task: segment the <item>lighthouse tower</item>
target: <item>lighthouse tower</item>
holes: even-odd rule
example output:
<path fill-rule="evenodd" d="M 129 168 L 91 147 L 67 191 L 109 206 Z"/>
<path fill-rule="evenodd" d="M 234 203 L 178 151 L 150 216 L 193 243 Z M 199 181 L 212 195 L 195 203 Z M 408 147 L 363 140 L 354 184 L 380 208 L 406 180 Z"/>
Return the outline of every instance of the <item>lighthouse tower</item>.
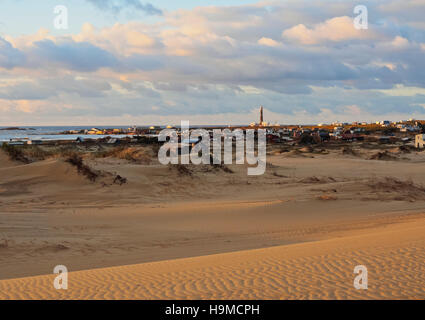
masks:
<path fill-rule="evenodd" d="M 264 120 L 263 115 L 263 106 L 260 106 L 260 123 L 258 124 L 263 125 Z"/>

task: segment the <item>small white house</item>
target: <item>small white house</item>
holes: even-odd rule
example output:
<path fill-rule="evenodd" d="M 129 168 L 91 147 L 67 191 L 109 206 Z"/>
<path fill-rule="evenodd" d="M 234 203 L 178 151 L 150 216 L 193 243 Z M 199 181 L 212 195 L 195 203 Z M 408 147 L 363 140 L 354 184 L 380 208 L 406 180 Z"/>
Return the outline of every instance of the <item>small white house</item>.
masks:
<path fill-rule="evenodd" d="M 419 134 L 421 135 L 416 135 L 415 142 L 415 147 L 419 149 L 420 147 L 420 149 L 425 148 L 425 134 Z"/>

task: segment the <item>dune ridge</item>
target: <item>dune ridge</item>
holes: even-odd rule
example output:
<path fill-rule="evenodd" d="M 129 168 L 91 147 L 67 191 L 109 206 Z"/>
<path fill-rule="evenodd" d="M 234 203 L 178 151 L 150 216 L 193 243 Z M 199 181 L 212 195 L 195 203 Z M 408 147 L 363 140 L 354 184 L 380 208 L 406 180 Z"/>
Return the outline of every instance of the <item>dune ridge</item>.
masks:
<path fill-rule="evenodd" d="M 417 220 L 373 229 L 366 233 L 312 242 L 199 257 L 74 272 L 69 273 L 69 289 L 57 291 L 53 287 L 54 275 L 50 275 L 0 281 L 0 299 L 7 299 L 425 299 L 425 240 L 422 235 L 425 231 L 425 219 L 421 218 Z M 353 286 L 354 275 L 353 270 L 356 265 L 366 265 L 369 273 L 369 290 L 356 290 Z"/>

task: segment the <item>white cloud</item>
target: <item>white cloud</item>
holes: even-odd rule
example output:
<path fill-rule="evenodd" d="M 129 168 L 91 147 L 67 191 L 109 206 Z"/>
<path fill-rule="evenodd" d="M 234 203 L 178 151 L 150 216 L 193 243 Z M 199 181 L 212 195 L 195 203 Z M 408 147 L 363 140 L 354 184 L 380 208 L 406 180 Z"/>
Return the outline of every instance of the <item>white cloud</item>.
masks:
<path fill-rule="evenodd" d="M 409 45 L 409 41 L 407 39 L 400 36 L 396 36 L 392 42 L 391 43 L 392 46 L 398 49 L 406 49 Z"/>
<path fill-rule="evenodd" d="M 282 37 L 291 41 L 300 43 L 306 45 L 313 45 L 323 43 L 327 41 L 337 42 L 358 39 L 373 39 L 378 38 L 374 31 L 366 30 L 357 30 L 353 24 L 353 19 L 347 16 L 343 16 L 341 17 L 337 17 L 327 20 L 323 23 L 315 25 L 311 28 L 309 28 L 303 24 L 300 24 L 283 31 Z"/>
<path fill-rule="evenodd" d="M 262 37 L 262 38 L 258 40 L 258 44 L 266 46 L 275 47 L 279 46 L 280 44 L 280 43 L 270 38 L 264 37 Z"/>

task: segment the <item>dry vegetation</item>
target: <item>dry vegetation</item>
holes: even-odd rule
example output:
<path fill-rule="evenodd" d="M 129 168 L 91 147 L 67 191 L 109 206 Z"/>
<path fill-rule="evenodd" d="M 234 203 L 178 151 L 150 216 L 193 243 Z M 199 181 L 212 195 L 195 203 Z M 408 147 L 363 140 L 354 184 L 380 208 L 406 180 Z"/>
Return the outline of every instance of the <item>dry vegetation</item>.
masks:
<path fill-rule="evenodd" d="M 51 158 L 67 158 L 71 156 L 78 151 L 75 146 L 71 145 L 49 146 L 38 146 L 34 145 L 18 146 L 9 145 L 3 142 L 2 150 L 6 152 L 11 160 L 20 162 L 26 164 L 44 160 Z"/>
<path fill-rule="evenodd" d="M 186 176 L 191 177 L 196 175 L 196 173 L 216 173 L 221 171 L 225 173 L 232 174 L 235 172 L 226 165 L 222 164 L 201 165 L 197 166 L 191 164 L 187 165 L 183 164 L 177 164 L 175 165 L 169 164 L 169 170 L 173 170 L 177 171 L 180 176 Z"/>
<path fill-rule="evenodd" d="M 81 174 L 87 177 L 90 181 L 95 182 L 98 177 L 99 177 L 100 173 L 99 171 L 96 171 L 92 169 L 88 166 L 83 163 L 83 160 L 81 156 L 76 153 L 75 153 L 70 156 L 69 157 L 66 161 L 77 168 L 79 174 Z"/>
<path fill-rule="evenodd" d="M 314 176 L 310 177 L 304 178 L 298 181 L 299 183 L 308 184 L 323 184 L 336 182 L 336 180 L 334 178 L 330 177 L 319 177 L 321 178 Z"/>
<path fill-rule="evenodd" d="M 5 143 L 3 143 L 2 148 L 3 151 L 8 155 L 11 160 L 21 162 L 27 164 L 31 162 L 25 155 L 23 151 L 20 149 L 13 146 L 11 146 Z"/>
<path fill-rule="evenodd" d="M 393 161 L 400 159 L 386 151 L 382 151 L 384 152 L 378 152 L 372 155 L 369 159 L 372 160 L 376 160 Z"/>
<path fill-rule="evenodd" d="M 121 146 L 117 147 L 113 147 L 107 150 L 97 152 L 92 155 L 95 158 L 106 158 L 110 157 L 129 161 L 134 163 L 143 164 L 147 165 L 152 163 L 155 157 L 154 151 L 151 146 L 143 147 L 132 147 Z"/>
<path fill-rule="evenodd" d="M 387 177 L 377 180 L 371 180 L 368 184 L 369 188 L 374 192 L 384 199 L 389 198 L 385 196 L 392 195 L 392 200 L 401 201 L 408 201 L 425 200 L 425 187 L 421 185 L 417 184 L 410 180 L 404 181 L 391 177 Z"/>

